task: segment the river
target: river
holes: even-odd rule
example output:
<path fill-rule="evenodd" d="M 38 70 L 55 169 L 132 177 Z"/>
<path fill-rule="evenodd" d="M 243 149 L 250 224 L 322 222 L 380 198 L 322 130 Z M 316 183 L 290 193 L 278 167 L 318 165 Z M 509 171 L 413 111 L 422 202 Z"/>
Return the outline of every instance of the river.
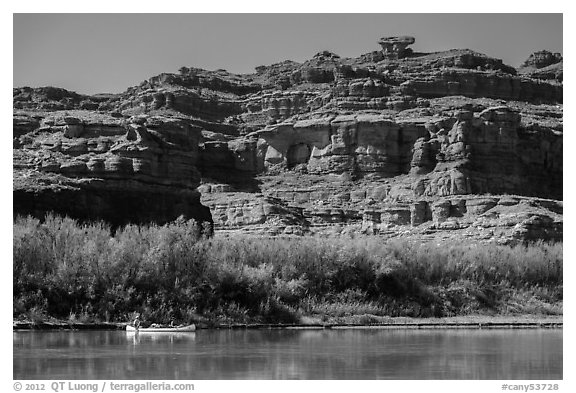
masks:
<path fill-rule="evenodd" d="M 190 380 L 271 379 L 396 379 L 403 380 L 426 379 L 562 379 L 562 329 L 441 329 L 423 330 L 413 329 L 391 330 L 382 329 L 266 330 L 201 330 L 194 333 L 152 334 L 141 333 L 137 335 L 119 331 L 18 331 L 13 333 L 13 379 L 186 379 Z"/>

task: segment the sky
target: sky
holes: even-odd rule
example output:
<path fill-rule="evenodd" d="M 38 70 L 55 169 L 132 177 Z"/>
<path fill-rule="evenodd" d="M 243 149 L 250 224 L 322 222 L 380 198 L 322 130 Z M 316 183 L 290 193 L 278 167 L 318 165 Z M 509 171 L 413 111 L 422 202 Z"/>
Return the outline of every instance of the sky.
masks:
<path fill-rule="evenodd" d="M 182 66 L 197 67 L 212 70 L 221 68 L 236 73 L 253 73 L 256 66 L 267 65 L 285 60 L 305 61 L 321 50 L 329 50 L 343 57 L 354 57 L 379 49 L 378 39 L 385 36 L 412 35 L 417 39 L 412 47 L 415 51 L 426 52 L 468 48 L 503 60 L 507 64 L 518 67 L 532 52 L 543 49 L 562 53 L 563 14 L 303 14 L 46 14 L 45 14 L 14 13 L 13 18 L 13 87 L 57 86 L 85 94 L 120 92 L 162 72 L 176 72 Z"/>

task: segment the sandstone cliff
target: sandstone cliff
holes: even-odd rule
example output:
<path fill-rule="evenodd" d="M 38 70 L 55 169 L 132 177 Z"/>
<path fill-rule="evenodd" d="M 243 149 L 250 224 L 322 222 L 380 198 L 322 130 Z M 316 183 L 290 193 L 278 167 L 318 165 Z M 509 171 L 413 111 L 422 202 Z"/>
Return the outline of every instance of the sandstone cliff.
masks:
<path fill-rule="evenodd" d="M 257 67 L 254 74 L 244 75 L 182 67 L 177 74 L 161 74 L 119 95 L 84 96 L 57 88 L 14 88 L 14 212 L 41 216 L 49 211 L 90 219 L 101 218 L 120 225 L 129 222 L 167 222 L 181 215 L 214 223 L 216 231 L 275 235 L 334 234 L 376 234 L 381 236 L 470 237 L 498 241 L 562 239 L 562 88 L 561 63 L 556 54 L 536 53 L 518 70 L 472 50 L 453 50 L 436 53 L 416 53 L 407 47 L 415 41 L 413 37 L 385 37 L 379 41 L 382 50 L 347 59 L 325 50 L 302 64 L 290 61 Z"/>
<path fill-rule="evenodd" d="M 182 215 L 211 223 L 210 211 L 200 204 L 200 195 L 196 188 L 200 182 L 200 174 L 196 168 L 200 130 L 176 118 L 148 117 L 121 119 L 85 111 L 69 111 L 64 113 L 52 112 L 39 120 L 32 116 L 25 122 L 20 114 L 18 124 L 23 130 L 15 133 L 14 168 L 14 213 L 44 216 L 48 211 L 81 219 L 103 219 L 115 225 L 131 223 L 164 222 L 171 221 Z M 27 128 L 21 124 L 33 124 Z"/>

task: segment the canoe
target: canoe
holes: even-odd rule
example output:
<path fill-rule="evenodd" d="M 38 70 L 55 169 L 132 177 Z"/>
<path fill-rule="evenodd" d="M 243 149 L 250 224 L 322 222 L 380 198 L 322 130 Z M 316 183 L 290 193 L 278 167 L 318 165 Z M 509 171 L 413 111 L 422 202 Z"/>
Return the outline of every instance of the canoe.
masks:
<path fill-rule="evenodd" d="M 190 325 L 177 327 L 157 327 L 143 328 L 137 329 L 132 326 L 128 325 L 126 327 L 126 332 L 141 333 L 170 333 L 189 332 L 193 332 L 196 330 L 196 326 L 193 324 Z"/>

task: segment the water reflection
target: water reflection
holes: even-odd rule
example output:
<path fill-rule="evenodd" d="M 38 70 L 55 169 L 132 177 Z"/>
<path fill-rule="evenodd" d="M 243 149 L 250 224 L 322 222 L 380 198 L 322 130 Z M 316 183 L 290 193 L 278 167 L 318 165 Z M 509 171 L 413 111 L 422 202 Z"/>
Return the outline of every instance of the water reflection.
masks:
<path fill-rule="evenodd" d="M 20 379 L 562 379 L 562 330 L 224 330 L 189 333 L 151 334 L 115 332 L 14 332 L 14 379 Z"/>

